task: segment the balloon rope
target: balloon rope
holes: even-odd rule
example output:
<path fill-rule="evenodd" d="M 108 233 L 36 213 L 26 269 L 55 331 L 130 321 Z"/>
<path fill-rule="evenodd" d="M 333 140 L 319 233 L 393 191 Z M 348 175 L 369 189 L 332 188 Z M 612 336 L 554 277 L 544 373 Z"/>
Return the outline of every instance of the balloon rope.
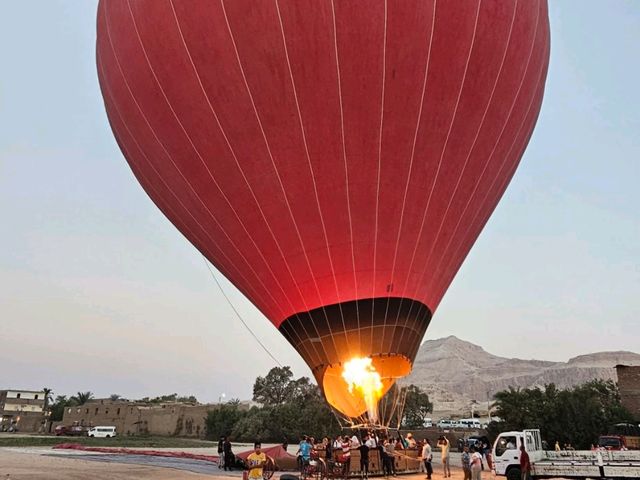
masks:
<path fill-rule="evenodd" d="M 207 259 L 203 255 L 203 260 L 220 291 L 234 312 L 237 317 L 251 335 L 268 355 L 269 355 L 280 368 L 282 365 L 266 347 L 251 329 L 242 317 L 234 306 L 230 299 L 223 290 L 222 286 L 216 276 Z"/>

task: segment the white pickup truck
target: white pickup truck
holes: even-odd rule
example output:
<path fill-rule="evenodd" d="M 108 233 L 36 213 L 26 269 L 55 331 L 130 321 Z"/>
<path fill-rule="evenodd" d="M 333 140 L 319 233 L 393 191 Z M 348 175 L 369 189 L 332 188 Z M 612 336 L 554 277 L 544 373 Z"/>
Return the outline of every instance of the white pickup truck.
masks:
<path fill-rule="evenodd" d="M 549 478 L 614 479 L 640 478 L 640 451 L 549 451 L 543 450 L 540 432 L 538 429 L 506 432 L 500 434 L 493 445 L 493 461 L 496 475 L 506 476 L 508 480 L 521 480 L 520 459 L 520 446 L 524 443 L 532 468 L 531 475 L 533 479 Z"/>

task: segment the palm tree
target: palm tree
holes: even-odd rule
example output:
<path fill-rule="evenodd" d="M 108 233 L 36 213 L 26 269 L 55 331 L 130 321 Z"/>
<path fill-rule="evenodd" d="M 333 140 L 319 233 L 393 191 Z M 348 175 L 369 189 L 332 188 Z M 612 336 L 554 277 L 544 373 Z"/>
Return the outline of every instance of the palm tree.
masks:
<path fill-rule="evenodd" d="M 53 389 L 49 388 L 46 387 L 41 390 L 44 392 L 44 402 L 43 411 L 46 413 L 50 404 L 52 403 L 53 397 L 52 399 Z"/>
<path fill-rule="evenodd" d="M 86 392 L 77 392 L 77 394 L 73 396 L 69 399 L 78 405 L 82 405 L 93 399 L 93 394 L 90 390 Z"/>

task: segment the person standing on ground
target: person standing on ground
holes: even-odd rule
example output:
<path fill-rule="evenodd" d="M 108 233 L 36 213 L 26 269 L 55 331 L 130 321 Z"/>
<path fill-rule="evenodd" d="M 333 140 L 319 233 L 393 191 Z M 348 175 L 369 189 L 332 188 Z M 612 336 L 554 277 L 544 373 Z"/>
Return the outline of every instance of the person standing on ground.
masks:
<path fill-rule="evenodd" d="M 432 448 L 429 439 L 425 439 L 424 444 L 422 448 L 422 453 L 421 457 L 426 471 L 426 479 L 430 480 L 433 473 L 432 462 Z"/>
<path fill-rule="evenodd" d="M 231 437 L 226 437 L 223 445 L 224 461 L 224 471 L 232 470 L 234 462 L 234 455 L 232 451 Z"/>
<path fill-rule="evenodd" d="M 325 455 L 325 459 L 327 462 L 331 460 L 332 460 L 333 454 L 333 447 L 331 439 L 327 437 L 326 436 L 323 440 L 324 449 Z"/>
<path fill-rule="evenodd" d="M 392 437 L 391 439 L 385 440 L 384 446 L 384 466 L 387 476 L 390 475 L 396 476 L 395 465 L 395 451 L 396 445 L 395 441 Z"/>
<path fill-rule="evenodd" d="M 221 436 L 219 441 L 218 444 L 217 450 L 218 454 L 218 467 L 219 469 L 223 468 L 225 463 L 224 460 L 224 445 L 226 438 L 225 436 Z"/>
<path fill-rule="evenodd" d="M 360 452 L 360 467 L 361 475 L 363 479 L 368 479 L 369 465 L 369 453 L 370 449 L 369 444 L 369 440 L 368 435 L 365 439 L 364 443 L 357 447 Z"/>
<path fill-rule="evenodd" d="M 299 447 L 299 452 L 298 450 L 299 457 L 300 471 L 303 472 L 305 467 L 309 464 L 311 458 L 311 454 L 312 446 L 310 439 L 304 435 L 301 440 Z"/>
<path fill-rule="evenodd" d="M 263 473 L 263 469 L 266 464 L 267 460 L 266 454 L 261 451 L 261 442 L 254 442 L 254 452 L 250 454 L 247 458 L 248 474 L 248 478 L 252 480 L 258 480 L 262 479 Z"/>
<path fill-rule="evenodd" d="M 461 460 L 464 476 L 464 480 L 471 480 L 471 456 L 469 452 L 469 446 L 464 444 L 463 451 L 461 456 Z"/>
<path fill-rule="evenodd" d="M 351 451 L 350 453 L 351 447 L 351 441 L 348 436 L 344 435 L 341 447 L 342 450 L 341 461 L 343 464 L 343 476 L 345 479 L 349 476 L 351 471 L 350 469 Z"/>
<path fill-rule="evenodd" d="M 438 442 L 438 446 L 440 446 L 441 450 L 441 457 L 443 466 L 444 478 L 451 477 L 450 464 L 450 457 L 449 453 L 450 449 L 450 442 L 444 434 Z"/>
<path fill-rule="evenodd" d="M 524 445 L 521 445 L 520 450 L 520 458 L 519 460 L 520 464 L 521 476 L 522 480 L 529 480 L 530 478 L 531 467 L 530 460 L 528 453 L 527 453 Z"/>
<path fill-rule="evenodd" d="M 482 466 L 482 455 L 478 451 L 478 449 L 474 447 L 472 450 L 471 460 L 471 480 L 481 480 Z"/>
<path fill-rule="evenodd" d="M 339 435 L 335 437 L 333 444 L 333 451 L 336 452 L 340 451 L 342 447 L 342 437 L 343 436 Z"/>

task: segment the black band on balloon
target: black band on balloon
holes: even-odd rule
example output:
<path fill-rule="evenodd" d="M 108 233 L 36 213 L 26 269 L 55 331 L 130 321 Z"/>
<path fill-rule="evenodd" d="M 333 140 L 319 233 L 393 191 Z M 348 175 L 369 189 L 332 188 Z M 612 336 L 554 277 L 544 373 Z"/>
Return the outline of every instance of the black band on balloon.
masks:
<path fill-rule="evenodd" d="M 423 303 L 406 298 L 388 297 L 352 301 L 335 304 L 299 313 L 288 318 L 280 325 L 279 330 L 302 356 L 313 371 L 332 364 L 337 364 L 354 354 L 361 356 L 402 355 L 413 361 L 432 316 L 431 310 Z"/>

